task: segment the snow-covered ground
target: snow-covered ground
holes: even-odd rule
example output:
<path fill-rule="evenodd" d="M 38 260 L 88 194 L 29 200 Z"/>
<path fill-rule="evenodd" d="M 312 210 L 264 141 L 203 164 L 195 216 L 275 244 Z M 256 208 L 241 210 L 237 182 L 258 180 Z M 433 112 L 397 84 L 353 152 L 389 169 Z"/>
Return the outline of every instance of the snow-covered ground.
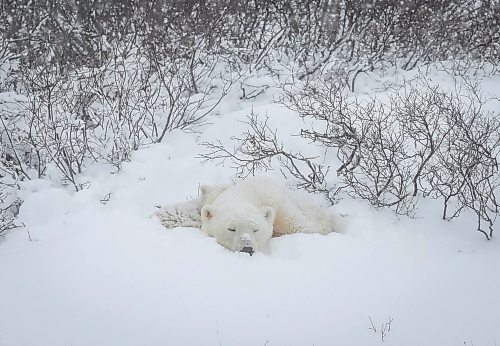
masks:
<path fill-rule="evenodd" d="M 167 205 L 196 197 L 199 184 L 228 182 L 235 177 L 233 169 L 210 162 L 202 164 L 197 156 L 203 149 L 198 143 L 219 139 L 226 142 L 231 135 L 239 134 L 246 116 L 251 112 L 269 115 L 283 133 L 297 133 L 301 120 L 283 107 L 272 102 L 272 95 L 263 94 L 253 102 L 238 102 L 236 93 L 225 99 L 200 135 L 172 131 L 162 143 L 137 151 L 118 173 L 109 167 L 97 165 L 86 170 L 80 180 L 89 182 L 82 191 L 75 193 L 69 188 L 44 180 L 23 182 L 21 194 L 24 201 L 18 218 L 26 226 L 12 231 L 0 243 L 0 345 L 283 345 L 474 345 L 479 346 L 500 345 L 500 244 L 496 238 L 488 242 L 475 230 L 475 218 L 469 214 L 448 223 L 440 219 L 441 206 L 432 201 L 423 201 L 415 219 L 396 217 L 392 211 L 376 211 L 361 201 L 343 200 L 333 209 L 342 216 L 341 233 L 326 235 L 295 234 L 272 239 L 269 253 L 258 253 L 253 256 L 228 251 L 197 229 L 185 228 L 166 230 L 153 215 L 157 205 Z M 484 84 L 491 93 L 500 89 L 500 79 L 491 77 Z M 377 87 L 377 83 L 366 80 L 360 87 L 364 92 Z M 285 136 L 288 146 L 300 145 L 298 137 Z"/>

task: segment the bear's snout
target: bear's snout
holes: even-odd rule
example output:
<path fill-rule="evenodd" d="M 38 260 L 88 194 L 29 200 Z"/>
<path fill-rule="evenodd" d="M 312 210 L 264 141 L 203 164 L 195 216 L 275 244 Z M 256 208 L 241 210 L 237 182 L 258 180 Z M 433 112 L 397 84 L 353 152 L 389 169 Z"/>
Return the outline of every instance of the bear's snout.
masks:
<path fill-rule="evenodd" d="M 250 256 L 253 255 L 254 251 L 253 240 L 251 236 L 247 233 L 245 233 L 241 235 L 241 243 L 242 247 L 240 251 L 241 252 L 248 253 Z"/>
<path fill-rule="evenodd" d="M 240 251 L 241 252 L 247 253 L 251 256 L 253 255 L 254 251 L 253 247 L 247 246 L 243 247 Z"/>

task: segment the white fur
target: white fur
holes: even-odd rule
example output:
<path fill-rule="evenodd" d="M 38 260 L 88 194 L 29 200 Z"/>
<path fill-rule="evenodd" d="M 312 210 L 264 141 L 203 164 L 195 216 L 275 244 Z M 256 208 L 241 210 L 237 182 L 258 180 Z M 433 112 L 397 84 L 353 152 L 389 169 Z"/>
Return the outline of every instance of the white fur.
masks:
<path fill-rule="evenodd" d="M 203 205 L 208 205 L 212 204 L 219 195 L 228 188 L 231 186 L 226 184 L 212 185 L 208 185 L 204 184 L 199 187 L 199 206 L 200 212 Z"/>
<path fill-rule="evenodd" d="M 215 187 L 203 186 L 202 195 L 203 204 L 201 210 L 202 230 L 217 239 L 218 243 L 233 251 L 240 251 L 244 248 L 250 247 L 257 251 L 262 250 L 271 237 L 298 232 L 326 234 L 335 230 L 335 219 L 319 206 L 312 205 L 295 196 L 274 180 L 262 177 L 250 177 L 230 187 Z"/>

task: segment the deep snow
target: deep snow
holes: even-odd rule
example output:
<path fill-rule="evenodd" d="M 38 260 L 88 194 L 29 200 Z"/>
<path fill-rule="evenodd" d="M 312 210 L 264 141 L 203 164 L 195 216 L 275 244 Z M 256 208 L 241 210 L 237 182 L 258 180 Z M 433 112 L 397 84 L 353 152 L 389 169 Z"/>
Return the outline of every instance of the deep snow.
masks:
<path fill-rule="evenodd" d="M 261 95 L 253 102 L 238 102 L 234 94 L 222 103 L 200 137 L 182 132 L 171 132 L 164 142 L 139 151 L 116 173 L 109 167 L 97 165 L 87 169 L 80 181 L 88 181 L 85 189 L 77 193 L 54 182 L 39 180 L 22 183 L 23 202 L 18 219 L 26 226 L 10 232 L 0 244 L 0 345 L 335 345 L 500 345 L 500 246 L 498 240 L 486 241 L 475 229 L 475 217 L 467 215 L 452 222 L 440 221 L 440 205 L 430 200 L 422 204 L 415 219 L 397 217 L 390 211 L 375 211 L 363 202 L 345 199 L 333 208 L 342 216 L 342 232 L 323 236 L 315 234 L 295 234 L 272 239 L 269 253 L 258 253 L 253 256 L 228 251 L 197 229 L 185 228 L 167 230 L 152 216 L 157 206 L 180 202 L 196 195 L 200 183 L 227 183 L 234 177 L 233 169 L 211 163 L 203 164 L 196 157 L 202 149 L 198 143 L 218 139 L 228 142 L 231 135 L 238 135 L 249 112 L 269 115 L 282 133 L 296 133 L 302 122 L 282 106 L 273 103 L 269 95 Z M 493 91 L 500 89 L 500 80 L 493 78 L 484 83 Z M 300 138 L 288 136 L 287 146 L 301 148 Z M 366 89 L 374 89 L 377 82 L 365 80 Z"/>

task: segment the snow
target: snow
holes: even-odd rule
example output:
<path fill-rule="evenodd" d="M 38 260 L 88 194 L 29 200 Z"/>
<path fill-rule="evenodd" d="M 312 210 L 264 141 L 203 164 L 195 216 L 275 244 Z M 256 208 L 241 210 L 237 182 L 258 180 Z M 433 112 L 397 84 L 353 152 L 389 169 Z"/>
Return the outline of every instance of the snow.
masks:
<path fill-rule="evenodd" d="M 281 134 L 297 133 L 302 120 L 264 94 L 252 101 L 239 101 L 236 92 L 223 101 L 201 135 L 176 131 L 169 133 L 163 142 L 138 151 L 118 172 L 107 166 L 97 165 L 88 168 L 79 179 L 86 187 L 77 193 L 54 181 L 34 180 L 23 183 L 20 196 L 24 201 L 18 218 L 25 226 L 10 232 L 0 243 L 0 345 L 377 345 L 495 345 L 500 343 L 500 245 L 497 238 L 487 241 L 475 231 L 474 215 L 466 215 L 451 222 L 442 221 L 440 207 L 433 201 L 424 201 L 415 219 L 395 216 L 390 210 L 374 210 L 364 202 L 345 199 L 334 208 L 342 216 L 340 232 L 324 236 L 316 234 L 295 234 L 271 239 L 269 253 L 232 253 L 195 228 L 165 229 L 154 216 L 157 206 L 181 202 L 197 196 L 199 184 L 229 183 L 234 177 L 234 169 L 209 162 L 204 164 L 197 157 L 203 149 L 198 143 L 217 140 L 227 143 L 245 127 L 242 122 L 250 112 L 270 115 L 270 124 L 278 126 Z M 301 138 L 294 136 L 281 136 L 292 150 L 303 148 Z M 484 82 L 491 92 L 500 86 L 498 77 Z M 377 82 L 361 78 L 355 83 L 368 89 Z M 282 178 L 279 172 L 269 172 L 276 178 Z M 404 78 L 394 72 L 394 80 Z"/>

